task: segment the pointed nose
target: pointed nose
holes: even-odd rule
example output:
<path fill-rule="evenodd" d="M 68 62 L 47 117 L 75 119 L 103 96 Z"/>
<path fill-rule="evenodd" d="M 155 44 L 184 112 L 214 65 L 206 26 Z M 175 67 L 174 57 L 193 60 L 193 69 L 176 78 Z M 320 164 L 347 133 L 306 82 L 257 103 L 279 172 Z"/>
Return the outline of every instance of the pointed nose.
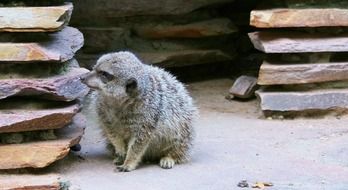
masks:
<path fill-rule="evenodd" d="M 92 72 L 87 72 L 89 73 L 86 73 L 82 75 L 79 77 L 82 83 L 86 84 L 86 82 L 89 77 L 91 73 Z"/>

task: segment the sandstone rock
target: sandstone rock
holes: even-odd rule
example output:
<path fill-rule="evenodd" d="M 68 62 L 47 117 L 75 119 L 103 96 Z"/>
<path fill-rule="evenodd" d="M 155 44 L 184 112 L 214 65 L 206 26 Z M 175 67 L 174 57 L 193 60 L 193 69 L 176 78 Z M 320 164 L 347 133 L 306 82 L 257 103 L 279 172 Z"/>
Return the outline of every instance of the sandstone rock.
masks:
<path fill-rule="evenodd" d="M 7 74 L 4 73 L 0 79 L 0 99 L 2 99 L 13 96 L 36 96 L 40 95 L 40 98 L 55 100 L 66 101 L 71 101 L 84 96 L 88 93 L 89 89 L 87 86 L 80 81 L 80 76 L 90 71 L 87 70 L 87 69 L 75 67 L 74 64 L 77 64 L 75 60 L 71 60 L 68 64 L 66 62 L 65 71 L 60 68 L 59 65 L 51 70 L 60 69 L 60 73 L 52 76 L 47 76 L 47 73 L 41 72 L 40 74 L 41 69 L 32 69 L 33 73 L 28 74 L 27 72 L 31 70 L 28 65 L 13 67 L 18 69 L 17 71 L 7 70 L 0 71 L 0 75 L 3 72 L 7 72 Z M 42 73 L 45 78 L 41 78 L 40 75 Z M 30 70 L 20 71 L 25 68 Z M 32 78 L 31 74 L 32 75 L 38 78 Z"/>
<path fill-rule="evenodd" d="M 181 25 L 165 25 L 145 26 L 136 28 L 135 30 L 138 35 L 145 38 L 157 39 L 164 38 L 197 38 L 213 36 L 225 35 L 233 33 L 238 31 L 238 30 L 229 19 L 225 18 L 217 18 L 219 19 L 214 19 L 193 23 Z"/>
<path fill-rule="evenodd" d="M 234 57 L 230 55 L 226 54 L 220 50 L 185 50 L 181 51 L 166 52 L 146 53 L 138 53 L 139 56 L 141 60 L 142 60 L 146 63 L 152 64 L 163 67 L 179 67 L 183 66 L 200 64 L 211 63 L 221 62 L 233 60 Z"/>
<path fill-rule="evenodd" d="M 57 31 L 61 29 L 68 24 L 73 8 L 72 3 L 67 3 L 61 6 L 37 7 L 0 7 L 0 31 L 13 32 L 50 32 Z"/>
<path fill-rule="evenodd" d="M 257 32 L 249 33 L 249 36 L 255 48 L 266 53 L 294 53 L 317 52 L 344 52 L 348 51 L 348 35 L 347 33 L 334 36 L 326 34 L 316 33 L 292 32 L 277 32 L 265 31 L 263 32 Z"/>
<path fill-rule="evenodd" d="M 74 28 L 70 27 L 66 27 L 60 31 L 55 33 L 25 34 L 20 35 L 11 33 L 3 34 L 1 35 L 0 50 L 0 59 L 3 62 L 22 62 L 45 61 L 49 61 L 64 62 L 73 58 L 76 51 L 78 51 L 83 45 L 84 40 L 81 32 Z"/>
<path fill-rule="evenodd" d="M 260 28 L 271 28 L 294 27 L 313 27 L 336 26 L 348 26 L 348 9 L 312 9 L 281 9 L 259 10 L 255 10 L 251 12 L 250 23 L 253 26 Z"/>
<path fill-rule="evenodd" d="M 318 89 L 320 90 L 304 91 L 289 91 L 283 92 L 278 90 L 264 91 L 257 91 L 256 93 L 259 98 L 261 102 L 261 109 L 264 111 L 307 111 L 320 110 L 343 109 L 348 109 L 348 89 Z"/>
<path fill-rule="evenodd" d="M 271 63 L 265 61 L 262 65 L 259 72 L 258 84 L 263 85 L 269 85 L 292 84 L 315 83 L 322 82 L 335 81 L 348 80 L 348 63 L 345 62 L 341 63 L 333 63 L 303 64 L 299 63 L 293 64 Z"/>
<path fill-rule="evenodd" d="M 251 76 L 247 76 L 243 75 L 243 76 L 238 77 L 229 91 L 229 93 L 236 97 L 243 98 L 250 98 L 254 96 L 255 91 L 258 87 L 257 82 L 257 78 Z"/>
<path fill-rule="evenodd" d="M 28 168 L 42 168 L 47 166 L 54 162 L 63 158 L 69 153 L 71 147 L 78 144 L 84 132 L 84 128 L 85 124 L 84 118 L 79 117 L 75 117 L 73 124 L 64 128 L 57 130 L 58 140 L 51 140 L 18 144 L 0 145 L 0 169 L 5 169 Z"/>
<path fill-rule="evenodd" d="M 75 6 L 74 17 L 76 19 L 83 19 L 90 20 L 90 18 L 106 18 L 125 17 L 129 16 L 152 15 L 179 15 L 188 13 L 200 8 L 211 5 L 224 3 L 233 2 L 233 0 L 193 0 L 189 1 L 165 0 L 147 1 L 149 0 L 101 0 L 97 1 L 93 0 L 78 0 L 74 2 Z"/>
<path fill-rule="evenodd" d="M 60 190 L 60 176 L 56 174 L 36 175 L 19 175 L 9 174 L 7 175 L 1 175 L 0 178 L 0 190 Z"/>
<path fill-rule="evenodd" d="M 1 101 L 0 110 L 0 133 L 15 132 L 31 131 L 36 130 L 55 129 L 64 127 L 72 121 L 73 116 L 77 113 L 79 109 L 79 105 L 66 105 L 59 103 L 51 102 L 45 102 L 22 100 L 16 100 L 11 100 Z"/>

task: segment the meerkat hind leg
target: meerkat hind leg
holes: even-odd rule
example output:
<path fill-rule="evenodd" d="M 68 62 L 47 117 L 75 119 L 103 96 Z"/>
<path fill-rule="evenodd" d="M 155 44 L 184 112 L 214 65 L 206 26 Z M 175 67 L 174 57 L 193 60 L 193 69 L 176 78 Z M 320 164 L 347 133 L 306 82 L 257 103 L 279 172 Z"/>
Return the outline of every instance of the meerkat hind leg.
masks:
<path fill-rule="evenodd" d="M 188 159 L 188 153 L 189 147 L 188 143 L 180 142 L 174 144 L 166 155 L 160 159 L 160 164 L 159 162 L 160 167 L 164 168 L 165 169 L 170 169 L 176 164 L 178 164 L 186 162 Z"/>
<path fill-rule="evenodd" d="M 175 164 L 175 160 L 172 158 L 168 156 L 164 157 L 163 156 L 160 160 L 160 167 L 164 169 L 171 169 Z"/>

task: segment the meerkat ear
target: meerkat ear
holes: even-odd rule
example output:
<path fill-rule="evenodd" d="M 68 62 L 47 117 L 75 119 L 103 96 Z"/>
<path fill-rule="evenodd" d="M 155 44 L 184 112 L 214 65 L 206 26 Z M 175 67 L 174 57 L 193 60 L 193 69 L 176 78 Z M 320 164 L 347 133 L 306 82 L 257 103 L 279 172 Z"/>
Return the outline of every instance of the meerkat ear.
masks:
<path fill-rule="evenodd" d="M 135 78 L 131 78 L 127 80 L 126 85 L 126 90 L 127 94 L 131 95 L 135 95 L 137 91 L 138 87 L 138 83 L 136 79 Z"/>

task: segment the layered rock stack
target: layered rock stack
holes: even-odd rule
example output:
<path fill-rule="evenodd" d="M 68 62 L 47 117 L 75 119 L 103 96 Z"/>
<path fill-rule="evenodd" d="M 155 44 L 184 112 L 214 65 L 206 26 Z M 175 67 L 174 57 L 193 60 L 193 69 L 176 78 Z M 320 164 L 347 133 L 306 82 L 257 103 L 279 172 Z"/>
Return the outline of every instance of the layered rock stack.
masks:
<path fill-rule="evenodd" d="M 261 66 L 258 79 L 258 84 L 263 86 L 263 90 L 260 90 L 257 94 L 261 102 L 261 108 L 266 113 L 274 113 L 279 112 L 283 113 L 315 111 L 344 110 L 348 109 L 348 92 L 346 80 L 348 79 L 348 69 L 347 54 L 343 53 L 348 51 L 348 35 L 347 31 L 344 27 L 348 26 L 348 8 L 347 3 L 335 1 L 308 1 L 286 0 L 279 1 L 273 6 L 277 8 L 255 10 L 251 12 L 250 24 L 258 28 L 263 28 L 264 30 L 257 32 L 250 33 L 249 36 L 256 49 L 268 54 L 267 58 Z"/>
<path fill-rule="evenodd" d="M 235 38 L 233 36 L 238 30 L 230 20 L 222 15 L 219 15 L 217 7 L 221 7 L 234 0 L 199 0 L 187 1 L 165 0 L 78 0 L 74 2 L 76 9 L 73 18 L 73 24 L 76 26 L 84 33 L 86 42 L 84 47 L 78 55 L 78 59 L 88 68 L 92 67 L 100 55 L 112 51 L 129 50 L 137 54 L 145 63 L 157 65 L 163 67 L 180 67 L 190 65 L 214 63 L 229 62 L 234 59 L 236 53 L 234 45 Z"/>
<path fill-rule="evenodd" d="M 42 168 L 66 156 L 72 146 L 77 145 L 84 131 L 84 118 L 77 114 L 80 108 L 78 99 L 86 95 L 89 91 L 88 87 L 81 83 L 79 77 L 89 71 L 80 67 L 74 57 L 75 53 L 83 46 L 83 34 L 76 29 L 67 26 L 73 9 L 73 4 L 53 0 L 51 5 L 44 1 L 27 1 L 21 2 L 5 1 L 0 4 L 0 114 L 0 170 L 23 168 Z"/>

